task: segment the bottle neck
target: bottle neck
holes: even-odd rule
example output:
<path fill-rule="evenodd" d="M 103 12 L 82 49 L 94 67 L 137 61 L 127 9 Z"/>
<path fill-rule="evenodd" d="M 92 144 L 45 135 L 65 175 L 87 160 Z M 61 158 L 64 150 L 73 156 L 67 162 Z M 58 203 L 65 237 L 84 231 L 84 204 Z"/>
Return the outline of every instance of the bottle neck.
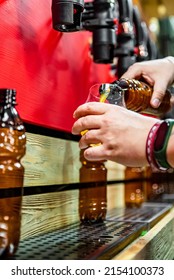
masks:
<path fill-rule="evenodd" d="M 16 105 L 16 90 L 12 89 L 8 89 L 5 88 L 1 89 L 0 90 L 0 107 L 8 108 L 12 106 L 15 107 Z"/>
<path fill-rule="evenodd" d="M 163 101 L 158 108 L 153 108 L 150 103 L 151 98 L 152 96 L 153 90 L 152 86 L 149 85 L 144 82 L 132 79 L 120 79 L 118 83 L 118 84 L 124 91 L 124 99 L 126 108 L 133 111 L 153 116 L 160 117 L 170 110 L 170 101 L 171 95 L 169 91 L 167 90 L 165 95 Z"/>

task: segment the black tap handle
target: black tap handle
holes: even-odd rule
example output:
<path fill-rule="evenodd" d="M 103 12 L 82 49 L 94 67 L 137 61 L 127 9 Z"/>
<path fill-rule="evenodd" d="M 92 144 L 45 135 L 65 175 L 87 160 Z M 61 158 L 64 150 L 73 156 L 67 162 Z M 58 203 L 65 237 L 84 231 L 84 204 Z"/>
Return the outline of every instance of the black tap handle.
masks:
<path fill-rule="evenodd" d="M 135 28 L 136 38 L 135 36 L 136 46 L 142 45 L 143 43 L 143 37 L 141 25 L 141 18 L 138 7 L 135 4 L 133 7 L 133 21 Z"/>
<path fill-rule="evenodd" d="M 133 17 L 132 0 L 118 0 L 119 12 L 119 19 L 120 23 L 127 21 L 133 22 L 131 21 L 133 21 Z"/>

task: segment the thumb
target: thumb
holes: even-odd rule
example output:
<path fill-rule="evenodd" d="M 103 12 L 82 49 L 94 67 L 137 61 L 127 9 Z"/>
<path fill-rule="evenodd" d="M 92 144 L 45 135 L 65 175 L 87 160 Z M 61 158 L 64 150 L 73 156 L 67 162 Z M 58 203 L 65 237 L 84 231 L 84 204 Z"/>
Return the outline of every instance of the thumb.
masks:
<path fill-rule="evenodd" d="M 159 107 L 165 95 L 167 87 L 167 84 L 162 81 L 159 81 L 154 84 L 153 93 L 151 99 L 151 103 L 152 107 L 157 108 Z"/>

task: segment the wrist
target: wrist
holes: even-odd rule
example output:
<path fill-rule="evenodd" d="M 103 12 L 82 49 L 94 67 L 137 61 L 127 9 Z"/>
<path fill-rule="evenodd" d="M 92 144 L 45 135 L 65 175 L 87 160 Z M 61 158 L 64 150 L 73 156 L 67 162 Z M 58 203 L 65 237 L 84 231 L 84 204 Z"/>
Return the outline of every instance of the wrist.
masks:
<path fill-rule="evenodd" d="M 174 166 L 174 162 L 173 158 L 174 152 L 174 147 L 172 142 L 174 135 L 174 120 L 172 119 L 167 119 L 162 121 L 161 121 L 154 124 L 149 132 L 146 143 L 146 156 L 149 164 L 154 172 L 170 172 L 173 170 Z"/>
<path fill-rule="evenodd" d="M 171 134 L 171 136 L 170 136 L 166 152 L 166 156 L 167 160 L 170 165 L 170 166 L 174 168 L 174 129 L 173 127 Z"/>
<path fill-rule="evenodd" d="M 155 159 L 154 154 L 154 145 L 156 137 L 157 132 L 161 124 L 161 121 L 157 121 L 151 128 L 148 134 L 146 142 L 146 157 L 149 164 L 153 172 L 158 172 L 159 170 L 158 165 Z"/>
<path fill-rule="evenodd" d="M 172 67 L 171 68 L 171 77 L 172 77 L 170 82 L 172 83 L 170 84 L 174 83 L 174 57 L 170 56 L 168 56 L 163 59 L 170 63 Z"/>
<path fill-rule="evenodd" d="M 165 59 L 174 65 L 174 57 L 170 56 L 168 56 L 163 59 Z"/>

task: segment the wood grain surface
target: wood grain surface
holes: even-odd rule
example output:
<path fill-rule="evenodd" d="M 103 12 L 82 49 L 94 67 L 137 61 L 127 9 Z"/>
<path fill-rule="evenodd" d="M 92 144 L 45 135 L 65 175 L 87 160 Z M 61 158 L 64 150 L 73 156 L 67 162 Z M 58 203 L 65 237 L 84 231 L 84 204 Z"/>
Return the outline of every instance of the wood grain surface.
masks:
<path fill-rule="evenodd" d="M 78 142 L 56 138 L 47 136 L 34 134 L 30 133 L 26 133 L 27 137 L 27 145 L 26 154 L 22 160 L 22 162 L 25 168 L 24 186 L 33 186 L 69 183 L 74 183 L 79 182 L 79 169 L 81 165 L 79 158 L 79 149 Z M 108 161 L 106 165 L 108 172 L 107 180 L 116 180 L 123 179 L 123 173 L 124 167 L 113 162 Z"/>
<path fill-rule="evenodd" d="M 49 232 L 74 222 L 79 221 L 78 204 L 79 206 L 79 190 L 72 190 L 68 191 L 58 192 L 53 193 L 41 194 L 37 195 L 23 196 L 22 211 L 21 239 L 27 238 L 36 235 L 46 232 Z M 109 210 L 116 207 L 120 207 L 124 205 L 124 188 L 122 184 L 112 185 L 107 188 L 107 210 Z"/>

